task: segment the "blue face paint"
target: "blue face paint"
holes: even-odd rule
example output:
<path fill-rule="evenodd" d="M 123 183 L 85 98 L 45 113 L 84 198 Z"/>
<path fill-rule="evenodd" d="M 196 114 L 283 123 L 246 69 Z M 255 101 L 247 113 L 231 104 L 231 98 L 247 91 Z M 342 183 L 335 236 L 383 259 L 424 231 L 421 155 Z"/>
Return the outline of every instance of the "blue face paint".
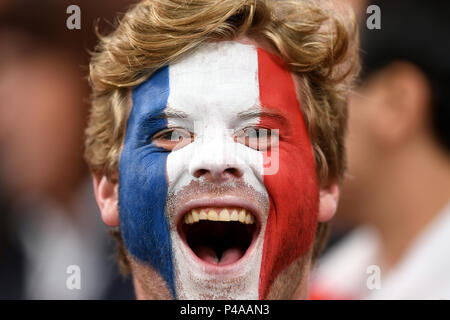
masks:
<path fill-rule="evenodd" d="M 167 120 L 163 118 L 169 94 L 169 74 L 168 67 L 164 67 L 156 72 L 152 77 L 132 91 L 133 104 L 128 121 L 124 145 L 119 166 L 119 204 L 120 226 L 126 247 L 131 254 L 143 262 L 147 263 L 162 275 L 175 298 L 174 271 L 172 257 L 172 248 L 168 222 L 165 215 L 165 205 L 167 193 L 166 161 L 169 152 L 151 142 L 151 138 L 156 132 L 167 128 Z"/>

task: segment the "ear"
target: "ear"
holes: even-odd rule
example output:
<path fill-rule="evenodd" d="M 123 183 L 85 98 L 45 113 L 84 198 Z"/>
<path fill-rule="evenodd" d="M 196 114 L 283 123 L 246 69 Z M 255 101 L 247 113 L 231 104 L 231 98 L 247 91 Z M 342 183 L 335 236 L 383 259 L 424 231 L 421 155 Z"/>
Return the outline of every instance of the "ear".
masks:
<path fill-rule="evenodd" d="M 422 131 L 422 126 L 426 121 L 423 120 L 426 116 L 430 96 L 428 83 L 421 70 L 420 70 L 412 64 L 407 62 L 396 62 L 387 66 L 379 74 L 376 84 L 384 94 L 377 107 L 373 109 L 374 129 L 378 136 L 385 144 L 397 147 L 407 139 L 414 136 Z"/>
<path fill-rule="evenodd" d="M 335 182 L 330 182 L 323 188 L 321 188 L 320 193 L 319 205 L 318 222 L 326 222 L 330 220 L 336 213 L 339 196 L 339 185 Z"/>
<path fill-rule="evenodd" d="M 103 175 L 97 174 L 93 174 L 93 182 L 95 197 L 100 210 L 102 219 L 105 224 L 112 227 L 116 227 L 119 226 L 118 199 L 118 182 L 113 182 Z M 117 181 L 115 178 L 113 181 Z"/>

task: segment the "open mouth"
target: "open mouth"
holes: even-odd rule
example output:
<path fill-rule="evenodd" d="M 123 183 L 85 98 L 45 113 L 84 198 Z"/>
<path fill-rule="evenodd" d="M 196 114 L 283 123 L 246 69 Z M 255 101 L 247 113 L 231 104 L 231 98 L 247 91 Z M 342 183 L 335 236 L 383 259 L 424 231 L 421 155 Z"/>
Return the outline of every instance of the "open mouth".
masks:
<path fill-rule="evenodd" d="M 204 207 L 190 210 L 183 216 L 178 226 L 178 231 L 185 244 L 187 245 L 195 256 L 205 263 L 217 266 L 226 266 L 237 262 L 242 259 L 251 248 L 259 232 L 259 226 L 254 214 L 247 209 L 235 207 L 231 208 L 217 207 Z"/>

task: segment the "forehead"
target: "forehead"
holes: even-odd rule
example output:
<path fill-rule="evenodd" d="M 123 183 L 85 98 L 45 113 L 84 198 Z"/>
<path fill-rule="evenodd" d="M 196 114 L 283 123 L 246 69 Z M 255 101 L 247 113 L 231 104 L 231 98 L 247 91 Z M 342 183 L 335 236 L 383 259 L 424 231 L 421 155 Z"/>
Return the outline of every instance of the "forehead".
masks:
<path fill-rule="evenodd" d="M 220 123 L 230 127 L 240 124 L 244 125 L 241 115 L 253 114 L 253 117 L 244 116 L 248 125 L 258 120 L 258 112 L 264 112 L 270 109 L 288 120 L 292 115 L 300 112 L 294 79 L 278 57 L 252 44 L 242 43 L 235 41 L 225 41 L 205 44 L 194 52 L 180 60 L 160 69 L 147 80 L 133 90 L 132 97 L 132 114 L 138 124 L 148 118 L 151 119 L 166 114 L 167 126 L 186 126 L 191 127 L 192 123 L 198 123 L 203 122 L 212 125 Z"/>
<path fill-rule="evenodd" d="M 253 46 L 236 42 L 218 42 L 206 44 L 193 54 L 176 63 L 169 66 L 169 80 L 170 92 L 168 100 L 168 105 L 171 109 L 180 110 L 194 117 L 213 114 L 232 115 L 252 107 L 258 104 L 259 91 L 258 78 L 258 59 L 257 48 Z"/>

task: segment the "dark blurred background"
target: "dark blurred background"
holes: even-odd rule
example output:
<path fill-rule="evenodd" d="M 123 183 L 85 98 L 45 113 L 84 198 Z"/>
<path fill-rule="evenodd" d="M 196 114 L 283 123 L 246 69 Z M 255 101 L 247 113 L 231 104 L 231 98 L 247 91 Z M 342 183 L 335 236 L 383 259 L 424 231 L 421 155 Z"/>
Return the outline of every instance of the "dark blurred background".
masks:
<path fill-rule="evenodd" d="M 346 142 L 348 157 L 348 171 L 342 187 L 338 211 L 333 223 L 332 241 L 320 261 L 312 282 L 311 297 L 317 299 L 450 299 L 450 179 L 450 18 L 450 1 L 394 0 L 348 0 L 335 2 L 342 6 L 347 2 L 354 9 L 359 21 L 361 48 L 362 72 L 357 85 L 349 100 L 349 118 Z M 379 19 L 379 28 L 373 28 Z"/>
<path fill-rule="evenodd" d="M 0 0 L 0 299 L 124 299 L 135 298 L 130 278 L 119 276 L 113 243 L 101 221 L 93 195 L 90 177 L 82 158 L 83 132 L 87 119 L 89 88 L 87 80 L 89 51 L 94 49 L 96 42 L 95 25 L 99 26 L 101 33 L 110 30 L 121 13 L 125 12 L 131 1 L 115 0 L 102 1 L 74 0 Z M 68 290 L 66 283 L 71 271 L 66 268 L 72 265 L 78 266 L 81 273 L 81 289 Z M 70 5 L 77 5 L 80 9 L 81 29 L 67 29 L 66 21 L 74 12 L 66 12 Z"/>

